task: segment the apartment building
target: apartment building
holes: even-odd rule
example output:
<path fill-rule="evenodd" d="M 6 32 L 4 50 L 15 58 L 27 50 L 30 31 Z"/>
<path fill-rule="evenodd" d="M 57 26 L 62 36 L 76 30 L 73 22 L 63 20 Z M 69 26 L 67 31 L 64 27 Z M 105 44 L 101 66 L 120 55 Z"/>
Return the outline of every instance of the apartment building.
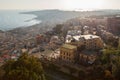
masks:
<path fill-rule="evenodd" d="M 72 45 L 68 44 L 64 44 L 60 49 L 60 60 L 68 62 L 73 63 L 75 62 L 75 58 L 77 51 L 77 46 Z"/>
<path fill-rule="evenodd" d="M 102 49 L 104 45 L 103 41 L 102 40 L 99 36 L 88 34 L 90 35 L 84 35 L 70 36 L 72 35 L 67 36 L 66 41 L 66 43 L 74 45 L 79 46 L 85 45 L 85 49 L 90 50 L 95 50 Z"/>

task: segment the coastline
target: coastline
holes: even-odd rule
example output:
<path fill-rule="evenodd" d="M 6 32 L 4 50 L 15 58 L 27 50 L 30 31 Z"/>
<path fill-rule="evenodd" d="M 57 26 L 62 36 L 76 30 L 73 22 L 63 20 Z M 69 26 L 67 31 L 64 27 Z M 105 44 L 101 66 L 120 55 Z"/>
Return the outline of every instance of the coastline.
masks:
<path fill-rule="evenodd" d="M 39 20 L 37 20 L 36 17 L 39 17 L 37 15 L 33 14 L 23 14 L 23 12 L 29 12 L 30 10 L 29 11 L 23 10 L 2 10 L 4 11 L 0 11 L 1 12 L 0 15 L 1 15 L 0 18 L 0 23 L 1 21 L 0 26 L 0 30 L 5 32 L 6 31 L 13 30 L 17 28 L 27 27 L 32 26 L 38 24 L 39 24 L 43 21 Z"/>

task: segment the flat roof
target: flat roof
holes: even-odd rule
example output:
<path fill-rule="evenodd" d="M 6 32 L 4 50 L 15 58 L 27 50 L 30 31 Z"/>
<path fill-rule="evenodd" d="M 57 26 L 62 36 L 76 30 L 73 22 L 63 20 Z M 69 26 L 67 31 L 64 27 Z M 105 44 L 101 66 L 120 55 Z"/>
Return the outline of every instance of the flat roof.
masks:
<path fill-rule="evenodd" d="M 87 40 L 88 39 L 100 38 L 100 37 L 96 35 L 92 35 L 91 34 L 87 35 L 83 35 L 77 36 L 73 36 L 73 38 L 79 41 L 80 38 L 83 38 Z"/>
<path fill-rule="evenodd" d="M 61 47 L 69 49 L 76 49 L 77 47 L 73 45 L 67 44 L 65 44 Z"/>

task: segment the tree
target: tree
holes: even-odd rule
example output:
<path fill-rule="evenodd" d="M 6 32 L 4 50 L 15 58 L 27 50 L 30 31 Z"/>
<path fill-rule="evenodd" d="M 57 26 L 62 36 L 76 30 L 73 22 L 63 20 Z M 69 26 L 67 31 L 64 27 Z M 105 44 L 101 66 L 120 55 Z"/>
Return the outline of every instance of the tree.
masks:
<path fill-rule="evenodd" d="M 118 56 L 115 61 L 115 66 L 113 70 L 113 74 L 116 79 L 116 80 L 120 80 L 120 57 Z"/>
<path fill-rule="evenodd" d="M 74 75 L 72 74 L 76 73 L 77 69 L 72 67 L 70 67 L 68 68 L 71 75 Z"/>
<path fill-rule="evenodd" d="M 104 74 L 104 69 L 102 65 L 95 65 L 93 68 L 93 70 L 91 74 L 95 75 L 93 77 L 98 79 L 102 79 L 103 80 Z"/>
<path fill-rule="evenodd" d="M 109 70 L 105 70 L 105 80 L 113 80 L 113 78 L 111 72 Z"/>
<path fill-rule="evenodd" d="M 84 70 L 80 70 L 78 74 L 80 80 L 85 80 L 86 76 L 86 74 Z"/>
<path fill-rule="evenodd" d="M 50 64 L 49 65 L 49 69 L 52 70 L 56 71 L 60 69 L 60 67 L 52 63 Z"/>
<path fill-rule="evenodd" d="M 27 56 L 29 55 L 25 53 L 23 54 L 19 57 L 17 61 L 11 60 L 7 61 L 3 66 L 3 68 L 5 72 L 4 77 L 3 75 L 3 80 L 45 80 L 44 72 L 40 62 L 39 63 L 38 59 L 34 58 L 35 57 Z"/>

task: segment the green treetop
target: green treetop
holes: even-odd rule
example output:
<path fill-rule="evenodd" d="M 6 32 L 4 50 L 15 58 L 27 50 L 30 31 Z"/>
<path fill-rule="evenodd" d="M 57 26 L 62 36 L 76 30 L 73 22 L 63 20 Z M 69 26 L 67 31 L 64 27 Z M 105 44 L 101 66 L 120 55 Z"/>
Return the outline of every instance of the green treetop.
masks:
<path fill-rule="evenodd" d="M 45 78 L 44 74 L 43 69 L 40 62 L 38 61 L 39 60 L 33 57 L 28 56 L 28 54 L 24 54 L 26 53 L 23 54 L 19 57 L 17 61 L 11 60 L 10 60 L 3 65 L 3 68 L 5 72 L 3 79 L 4 77 L 4 80 L 45 80 Z"/>

